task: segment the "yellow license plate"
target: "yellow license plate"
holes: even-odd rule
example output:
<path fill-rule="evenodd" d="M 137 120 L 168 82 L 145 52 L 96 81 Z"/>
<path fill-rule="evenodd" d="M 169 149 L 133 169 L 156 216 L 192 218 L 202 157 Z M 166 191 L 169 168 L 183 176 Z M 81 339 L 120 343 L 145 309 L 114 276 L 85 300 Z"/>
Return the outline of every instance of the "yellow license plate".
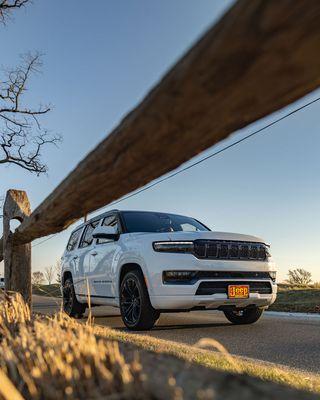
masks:
<path fill-rule="evenodd" d="M 228 298 L 234 299 L 241 298 L 241 299 L 245 298 L 249 298 L 249 285 L 229 285 L 228 288 Z"/>

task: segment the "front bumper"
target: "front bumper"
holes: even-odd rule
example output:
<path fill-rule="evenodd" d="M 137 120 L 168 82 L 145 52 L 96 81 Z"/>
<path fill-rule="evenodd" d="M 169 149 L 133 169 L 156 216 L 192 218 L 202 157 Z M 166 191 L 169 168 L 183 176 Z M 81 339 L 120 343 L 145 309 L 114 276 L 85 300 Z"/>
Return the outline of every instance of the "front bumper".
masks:
<path fill-rule="evenodd" d="M 216 308 L 227 306 L 245 307 L 251 305 L 256 305 L 260 307 L 267 307 L 275 301 L 277 290 L 277 285 L 270 279 L 251 278 L 250 273 L 259 272 L 263 272 L 268 273 L 276 270 L 274 263 L 270 260 L 266 261 L 228 260 L 221 260 L 199 259 L 192 255 L 184 254 L 179 254 L 159 253 L 153 252 L 147 264 L 146 273 L 145 277 L 152 306 L 156 309 L 163 310 L 187 310 L 195 307 Z M 235 281 L 240 284 L 248 284 L 260 281 L 270 283 L 272 290 L 268 293 L 259 293 L 251 292 L 249 299 L 228 299 L 227 292 L 204 295 L 201 293 L 196 294 L 201 283 L 206 282 L 223 282 L 229 282 L 231 284 Z M 163 272 L 172 270 L 191 271 L 197 271 L 201 273 L 205 271 L 228 272 L 238 272 L 249 273 L 246 278 L 240 279 L 238 277 L 226 278 L 201 278 L 194 283 L 186 284 L 169 284 L 163 282 Z"/>
<path fill-rule="evenodd" d="M 272 293 L 268 294 L 250 293 L 249 298 L 245 299 L 229 299 L 226 293 L 216 293 L 211 295 L 179 294 L 174 294 L 176 286 L 182 286 L 180 285 L 170 285 L 172 290 L 172 294 L 150 296 L 151 303 L 154 308 L 160 310 L 189 310 L 195 308 L 199 308 L 216 309 L 226 307 L 232 307 L 243 308 L 249 306 L 268 307 L 275 302 L 277 293 L 277 286 L 274 282 L 270 281 L 272 289 Z M 251 283 L 246 280 L 242 283 Z"/>

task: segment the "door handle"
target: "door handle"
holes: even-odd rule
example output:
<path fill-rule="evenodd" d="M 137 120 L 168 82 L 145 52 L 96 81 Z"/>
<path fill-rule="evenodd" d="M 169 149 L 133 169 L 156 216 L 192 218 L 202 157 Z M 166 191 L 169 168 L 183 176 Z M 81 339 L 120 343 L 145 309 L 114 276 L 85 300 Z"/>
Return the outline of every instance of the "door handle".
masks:
<path fill-rule="evenodd" d="M 74 256 L 73 259 L 75 260 L 79 258 L 79 256 Z"/>
<path fill-rule="evenodd" d="M 97 251 L 94 251 L 90 253 L 90 255 L 95 256 L 98 254 Z"/>

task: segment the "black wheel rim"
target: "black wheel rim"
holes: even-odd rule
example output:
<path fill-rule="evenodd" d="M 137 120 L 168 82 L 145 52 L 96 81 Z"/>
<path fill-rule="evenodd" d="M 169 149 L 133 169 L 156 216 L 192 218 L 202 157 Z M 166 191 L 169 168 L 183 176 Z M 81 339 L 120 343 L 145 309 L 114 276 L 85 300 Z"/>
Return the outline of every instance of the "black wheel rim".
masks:
<path fill-rule="evenodd" d="M 70 313 L 72 308 L 73 300 L 72 293 L 72 289 L 70 283 L 66 283 L 63 288 L 63 304 L 65 312 Z"/>
<path fill-rule="evenodd" d="M 244 310 L 235 310 L 233 311 L 232 311 L 235 316 L 238 317 L 243 317 L 244 315 Z"/>
<path fill-rule="evenodd" d="M 127 278 L 124 283 L 122 287 L 121 296 L 121 308 L 123 317 L 125 321 L 128 325 L 133 326 L 137 323 L 140 317 L 141 309 L 141 299 L 139 289 L 136 281 L 132 278 Z"/>

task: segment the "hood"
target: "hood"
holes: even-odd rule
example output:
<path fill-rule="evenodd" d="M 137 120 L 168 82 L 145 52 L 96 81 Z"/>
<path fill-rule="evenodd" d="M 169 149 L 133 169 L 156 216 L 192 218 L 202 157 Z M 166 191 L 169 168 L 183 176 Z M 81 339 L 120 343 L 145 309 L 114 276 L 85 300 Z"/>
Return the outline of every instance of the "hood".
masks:
<path fill-rule="evenodd" d="M 182 240 L 189 241 L 199 239 L 215 240 L 238 241 L 253 242 L 266 243 L 262 238 L 250 235 L 235 233 L 224 232 L 208 231 L 204 231 L 202 232 L 177 232 L 155 233 L 135 233 L 132 235 L 150 235 L 155 240 L 163 241 L 168 240 L 176 241 L 177 240 Z"/>

